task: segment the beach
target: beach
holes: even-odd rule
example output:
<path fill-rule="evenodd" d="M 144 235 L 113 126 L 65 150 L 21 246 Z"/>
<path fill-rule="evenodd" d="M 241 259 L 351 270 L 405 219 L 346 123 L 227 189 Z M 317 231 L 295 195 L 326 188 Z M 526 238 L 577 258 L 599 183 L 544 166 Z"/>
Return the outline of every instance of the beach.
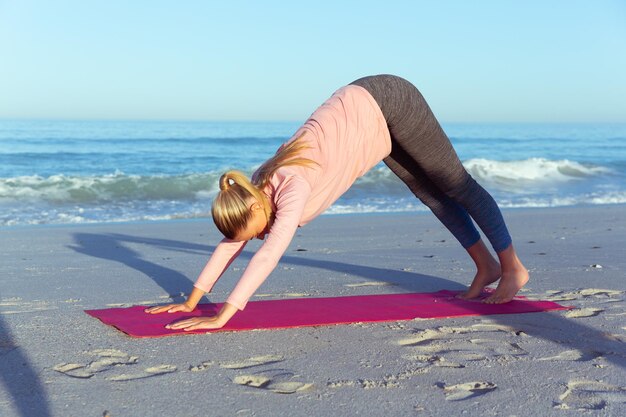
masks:
<path fill-rule="evenodd" d="M 136 305 L 153 305 L 182 301 L 221 237 L 209 219 L 67 225 L 14 226 L 2 228 L 0 291 L 0 416 L 268 416 L 285 415 L 566 416 L 587 414 L 606 416 L 626 416 L 626 311 L 624 303 L 626 260 L 624 253 L 626 230 L 626 205 L 617 204 L 552 208 L 505 209 L 503 213 L 521 259 L 530 270 L 531 279 L 520 295 L 574 307 L 566 311 L 343 325 L 259 331 L 228 332 L 147 339 L 132 338 L 86 314 L 83 310 Z M 459 290 L 470 284 L 474 274 L 473 264 L 463 249 L 430 213 L 324 215 L 299 230 L 278 266 L 251 300 Z M 260 242 L 251 242 L 203 302 L 224 302 Z"/>
<path fill-rule="evenodd" d="M 476 417 L 626 416 L 626 57 L 626 2 L 503 2 L 477 3 L 397 2 L 98 2 L 30 0 L 0 3 L 0 266 L 0 417 L 287 416 L 393 416 Z M 487 257 L 485 247 L 502 256 L 501 268 Z M 178 327 L 223 326 L 210 332 Z M 225 236 L 249 243 L 220 245 Z M 472 221 L 485 242 L 478 243 Z"/>

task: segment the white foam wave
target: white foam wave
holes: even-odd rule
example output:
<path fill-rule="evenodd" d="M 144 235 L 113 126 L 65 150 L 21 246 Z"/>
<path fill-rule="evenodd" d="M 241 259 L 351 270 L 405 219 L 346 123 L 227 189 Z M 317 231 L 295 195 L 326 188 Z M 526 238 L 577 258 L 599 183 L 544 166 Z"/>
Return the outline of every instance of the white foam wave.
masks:
<path fill-rule="evenodd" d="M 147 176 L 127 175 L 121 172 L 117 172 L 113 174 L 97 176 L 78 176 L 56 175 L 45 177 L 35 175 L 0 179 L 0 201 L 7 202 L 44 202 L 60 204 L 76 204 L 110 202 L 158 200 L 193 200 L 210 198 L 216 192 L 217 174 L 194 174 L 170 176 L 160 175 Z"/>
<path fill-rule="evenodd" d="M 584 165 L 576 161 L 564 160 L 550 160 L 543 158 L 530 158 L 525 160 L 509 161 L 499 161 L 484 159 L 471 159 L 464 162 L 464 166 L 473 177 L 480 181 L 491 182 L 502 185 L 512 185 L 518 183 L 531 183 L 536 184 L 562 182 L 611 173 L 611 170 L 605 167 Z"/>
<path fill-rule="evenodd" d="M 626 192 L 614 192 L 604 195 L 600 195 L 590 196 L 588 200 L 590 204 L 621 204 L 626 203 Z"/>
<path fill-rule="evenodd" d="M 502 208 L 542 208 L 570 206 L 589 205 L 624 204 L 626 204 L 626 192 L 622 191 L 614 191 L 616 192 L 596 193 L 588 193 L 570 196 L 557 196 L 553 197 L 547 196 L 539 196 L 526 198 L 506 199 L 507 198 L 498 199 L 498 205 Z"/>

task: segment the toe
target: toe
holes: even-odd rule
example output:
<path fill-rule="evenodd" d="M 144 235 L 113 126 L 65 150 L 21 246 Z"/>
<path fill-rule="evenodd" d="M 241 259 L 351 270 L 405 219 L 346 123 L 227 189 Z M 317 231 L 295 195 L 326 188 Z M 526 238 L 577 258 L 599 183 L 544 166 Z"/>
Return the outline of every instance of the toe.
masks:
<path fill-rule="evenodd" d="M 506 297 L 494 295 L 484 300 L 484 303 L 491 304 L 503 304 L 512 301 L 512 297 Z"/>
<path fill-rule="evenodd" d="M 500 297 L 494 294 L 483 300 L 483 303 L 490 304 L 496 304 L 500 302 Z"/>

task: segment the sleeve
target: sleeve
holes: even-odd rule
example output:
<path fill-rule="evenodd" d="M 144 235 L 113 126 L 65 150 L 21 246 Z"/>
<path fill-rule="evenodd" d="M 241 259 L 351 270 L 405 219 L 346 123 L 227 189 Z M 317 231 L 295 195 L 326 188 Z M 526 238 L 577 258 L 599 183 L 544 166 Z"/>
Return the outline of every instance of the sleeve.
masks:
<path fill-rule="evenodd" d="M 298 177 L 289 177 L 277 188 L 274 201 L 276 207 L 275 218 L 265 241 L 251 260 L 236 286 L 226 301 L 240 310 L 244 309 L 249 299 L 271 273 L 288 247 L 299 225 L 306 203 L 311 192 L 309 185 L 305 180 Z"/>
<path fill-rule="evenodd" d="M 223 239 L 218 245 L 193 286 L 206 292 L 210 292 L 217 281 L 228 267 L 240 254 L 243 250 L 247 242 L 248 241 L 234 241 L 227 239 Z"/>

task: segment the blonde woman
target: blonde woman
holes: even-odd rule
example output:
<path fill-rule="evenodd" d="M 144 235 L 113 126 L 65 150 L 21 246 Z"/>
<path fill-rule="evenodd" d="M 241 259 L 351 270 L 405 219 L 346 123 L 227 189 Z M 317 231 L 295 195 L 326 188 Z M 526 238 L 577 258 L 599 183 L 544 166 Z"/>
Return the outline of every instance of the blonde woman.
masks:
<path fill-rule="evenodd" d="M 266 239 L 247 267 L 241 278 L 217 315 L 187 319 L 170 324 L 167 328 L 189 330 L 222 328 L 238 310 L 244 309 L 248 300 L 273 270 L 290 243 L 298 227 L 307 224 L 331 206 L 357 179 L 382 160 L 437 217 L 446 226 L 465 249 L 476 265 L 477 271 L 469 289 L 459 297 L 476 299 L 485 287 L 499 280 L 497 288 L 484 302 L 489 303 L 507 303 L 528 281 L 528 272 L 517 256 L 510 236 L 498 206 L 489 193 L 476 183 L 463 167 L 451 144 L 419 91 L 408 81 L 393 75 L 377 75 L 360 79 L 338 90 L 312 114 L 287 143 L 255 172 L 251 180 L 237 171 L 226 172 L 220 179 L 220 191 L 213 203 L 212 214 L 216 226 L 225 237 L 219 244 L 197 280 L 186 302 L 148 308 L 146 313 L 191 312 L 205 293 L 210 292 L 215 283 L 251 238 Z M 498 261 L 489 252 L 472 220 L 480 227 L 498 256 Z"/>

